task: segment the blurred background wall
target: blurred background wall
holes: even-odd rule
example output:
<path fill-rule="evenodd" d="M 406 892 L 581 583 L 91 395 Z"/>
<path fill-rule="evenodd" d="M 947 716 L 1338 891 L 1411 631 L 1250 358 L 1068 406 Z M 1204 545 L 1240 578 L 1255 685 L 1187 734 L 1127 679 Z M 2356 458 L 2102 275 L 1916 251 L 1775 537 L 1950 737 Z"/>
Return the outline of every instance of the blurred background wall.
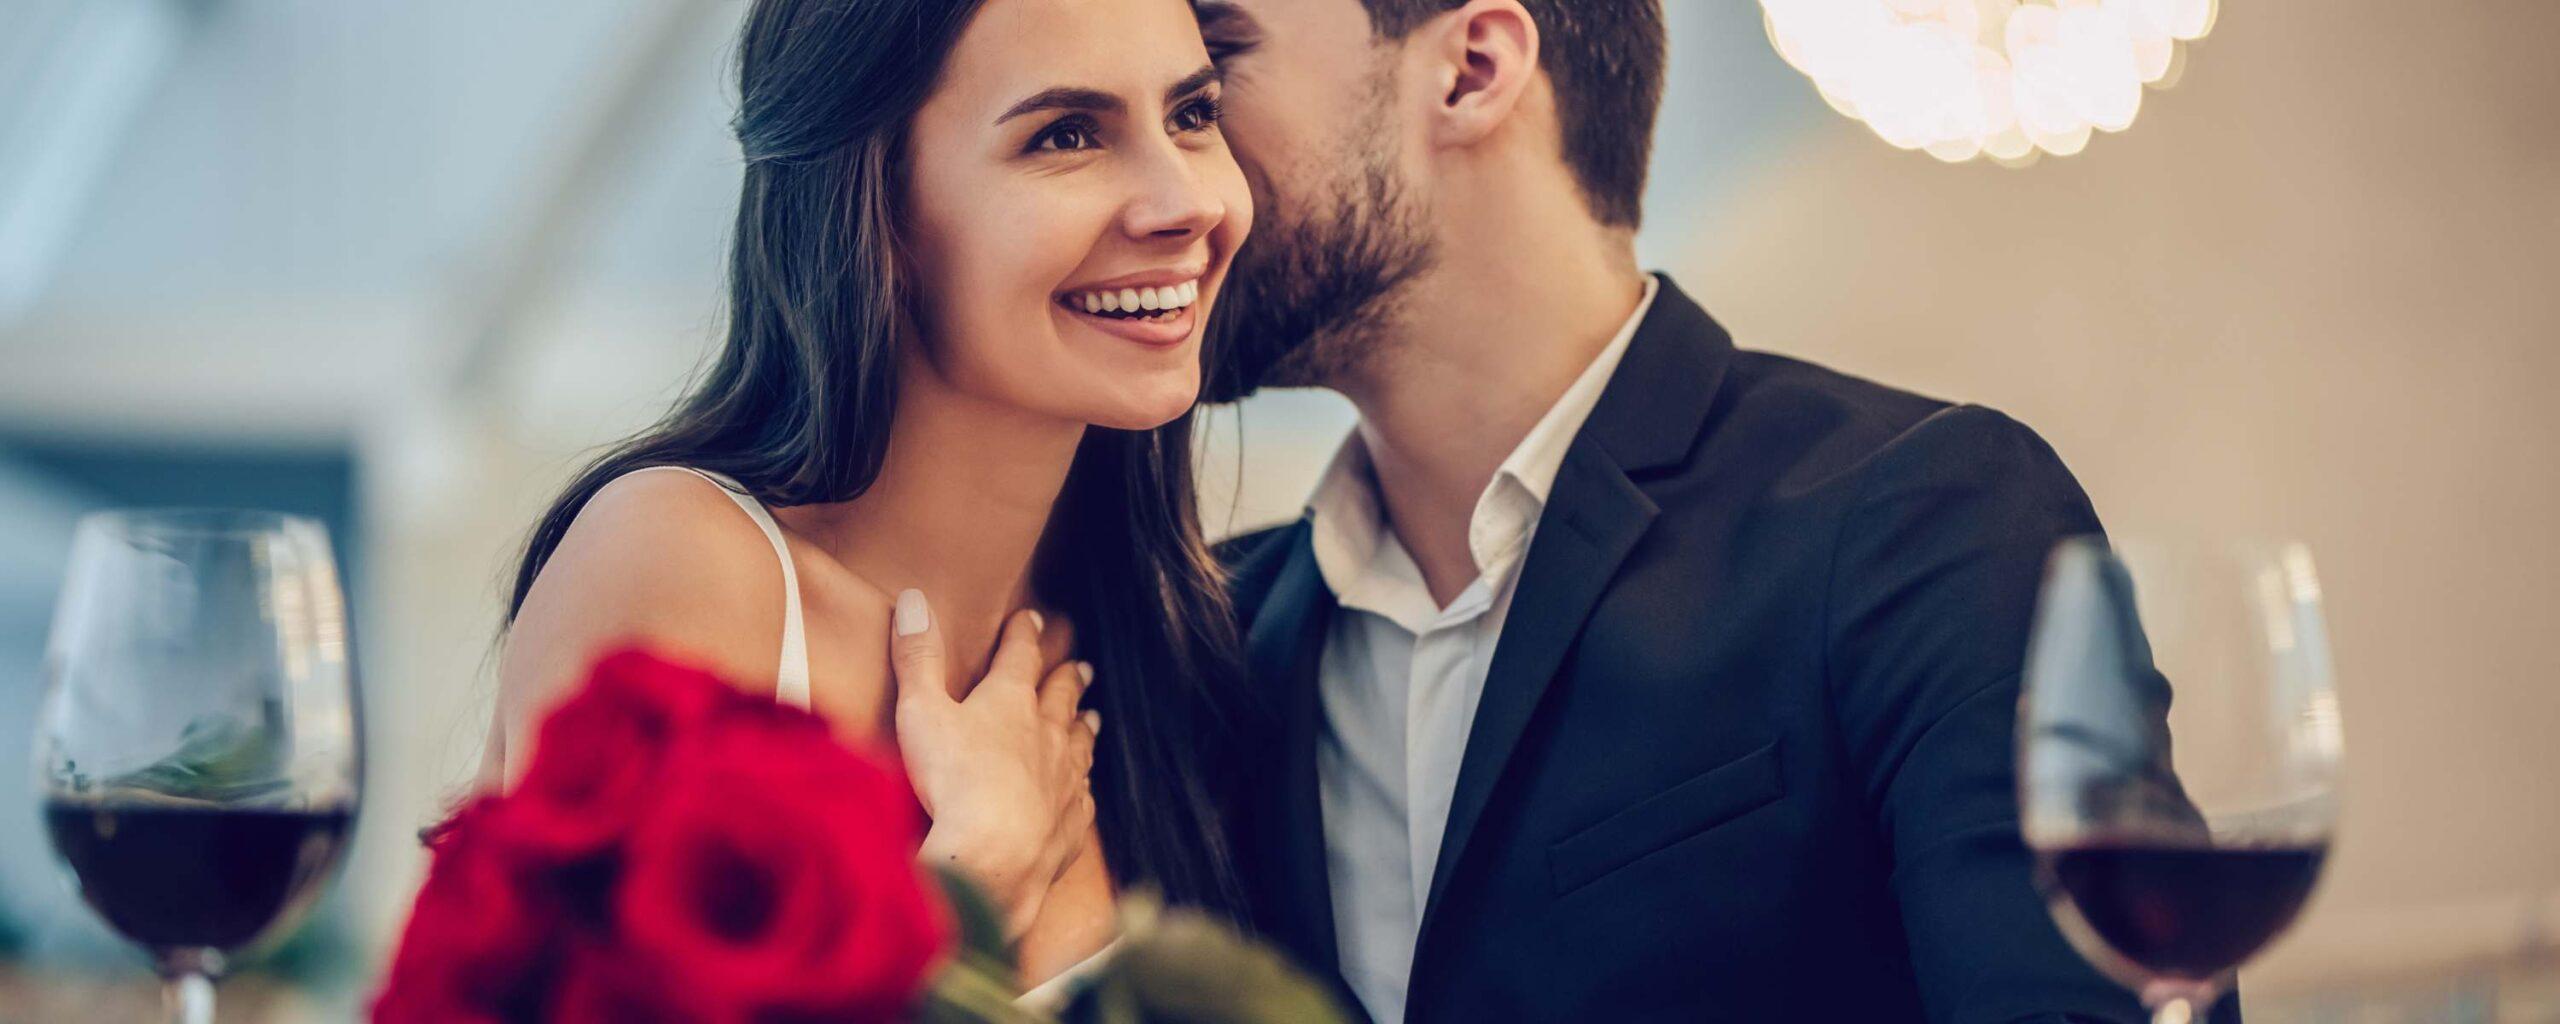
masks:
<path fill-rule="evenodd" d="M 2231 3 L 2172 91 L 2150 93 L 2135 128 L 2025 170 L 1949 165 L 1887 146 L 1830 110 L 1772 51 L 1747 0 L 1668 0 L 1677 38 L 1643 253 L 1705 302 L 1744 343 L 2010 412 L 2043 431 L 2081 476 L 2113 528 L 2291 532 L 2312 542 L 2328 585 L 2351 755 L 2345 835 L 2310 917 L 2251 977 L 2273 1019 L 2560 1019 L 2559 652 L 2544 637 L 2560 614 L 2560 409 L 2545 394 L 2560 371 L 2560 6 L 2546 1 Z M 742 5 L 732 0 L 350 3 L 327 0 L 0 0 L 0 757 L 23 760 L 45 626 L 73 516 L 104 503 L 219 503 L 291 507 L 331 521 L 354 588 L 373 769 L 361 835 L 338 895 L 272 970 L 274 998 L 237 1003 L 225 1019 L 339 1019 L 361 994 L 421 868 L 413 836 L 477 764 L 503 580 L 529 519 L 589 449 L 648 422 L 716 339 L 722 253 L 737 186 L 724 59 Z M 39 1000 L 150 999 L 137 970 L 63 895 L 22 783 L 1 785 L 0 991 Z M 1239 528 L 1291 515 L 1351 416 L 1330 396 L 1280 393 L 1216 414 L 1205 459 L 1210 522 Z"/>

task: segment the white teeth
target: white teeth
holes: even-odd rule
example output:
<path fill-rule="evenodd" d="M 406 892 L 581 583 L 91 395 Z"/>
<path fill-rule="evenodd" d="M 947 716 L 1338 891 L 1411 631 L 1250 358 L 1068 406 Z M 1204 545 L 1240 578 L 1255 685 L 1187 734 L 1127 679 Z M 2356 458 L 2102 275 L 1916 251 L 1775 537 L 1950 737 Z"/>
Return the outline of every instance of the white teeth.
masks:
<path fill-rule="evenodd" d="M 1070 307 L 1081 306 L 1087 313 L 1120 312 L 1161 312 L 1182 310 L 1196 303 L 1200 295 L 1199 282 L 1195 280 L 1175 285 L 1145 288 L 1129 288 L 1082 293 L 1066 298 Z"/>

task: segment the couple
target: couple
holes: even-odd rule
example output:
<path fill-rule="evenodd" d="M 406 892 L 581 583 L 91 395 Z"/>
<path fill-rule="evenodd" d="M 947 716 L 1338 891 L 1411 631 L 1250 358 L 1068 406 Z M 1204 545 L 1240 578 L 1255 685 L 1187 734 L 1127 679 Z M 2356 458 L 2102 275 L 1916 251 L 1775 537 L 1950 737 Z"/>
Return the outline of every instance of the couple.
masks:
<path fill-rule="evenodd" d="M 1920 398 L 1778 357 L 1743 351 L 1669 280 L 1640 273 L 1632 248 L 1666 58 L 1661 0 L 756 0 L 737 48 L 744 185 L 734 239 L 727 344 L 672 414 L 583 473 L 538 523 L 518 573 L 486 782 L 501 785 L 526 764 L 529 727 L 602 647 L 638 634 L 898 749 L 934 821 L 923 855 L 973 871 L 996 895 L 1035 984 L 1107 950 L 1116 891 L 1139 885 L 1240 920 L 1292 953 L 1375 1020 L 2140 1020 L 2136 1004 L 2077 960 L 2045 918 L 2015 826 L 2010 739 L 2031 600 L 2050 544 L 2099 527 L 2076 482 L 2035 434 L 1994 412 Z M 1363 414 L 1299 521 L 1209 547 L 1195 508 L 1193 410 L 1267 386 L 1333 388 Z"/>

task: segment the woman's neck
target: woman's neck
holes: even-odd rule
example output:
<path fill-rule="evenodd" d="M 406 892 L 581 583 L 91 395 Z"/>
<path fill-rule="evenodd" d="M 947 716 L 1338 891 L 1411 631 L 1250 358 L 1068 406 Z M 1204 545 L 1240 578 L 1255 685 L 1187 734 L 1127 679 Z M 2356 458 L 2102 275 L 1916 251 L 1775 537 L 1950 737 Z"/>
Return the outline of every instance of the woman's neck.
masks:
<path fill-rule="evenodd" d="M 952 652 L 954 679 L 974 680 L 982 675 L 1005 616 L 1034 602 L 1031 580 L 1034 557 L 1084 434 L 1085 425 L 989 401 L 952 389 L 933 371 L 919 367 L 905 379 L 879 477 L 865 494 L 813 518 L 819 542 L 851 571 L 889 595 L 911 587 L 925 593 Z"/>

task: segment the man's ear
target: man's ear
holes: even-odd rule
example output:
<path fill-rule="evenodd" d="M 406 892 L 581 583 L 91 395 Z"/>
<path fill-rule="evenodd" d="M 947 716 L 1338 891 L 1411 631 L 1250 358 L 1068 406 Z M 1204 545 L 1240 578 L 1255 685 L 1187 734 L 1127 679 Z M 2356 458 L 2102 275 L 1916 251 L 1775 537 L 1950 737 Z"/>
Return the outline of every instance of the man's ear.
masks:
<path fill-rule="evenodd" d="M 1469 146 L 1494 133 L 1511 118 L 1538 74 L 1541 42 L 1536 22 L 1518 0 L 1474 0 L 1436 18 L 1416 31 L 1432 35 L 1423 42 L 1432 61 L 1440 98 L 1431 115 L 1431 138 L 1436 145 Z"/>

